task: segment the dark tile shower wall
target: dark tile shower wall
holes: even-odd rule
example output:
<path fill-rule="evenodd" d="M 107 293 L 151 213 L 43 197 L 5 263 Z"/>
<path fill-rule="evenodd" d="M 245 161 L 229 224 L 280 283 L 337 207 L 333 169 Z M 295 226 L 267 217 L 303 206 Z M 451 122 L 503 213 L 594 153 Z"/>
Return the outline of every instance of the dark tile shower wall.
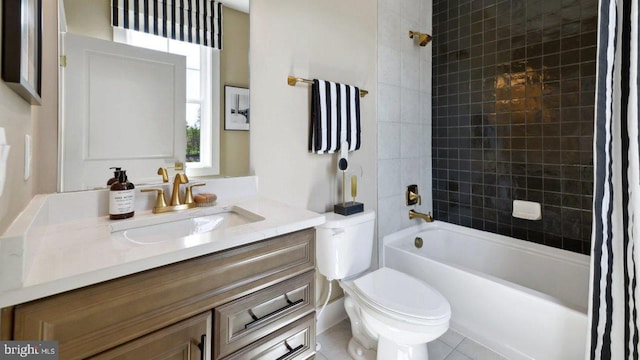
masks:
<path fill-rule="evenodd" d="M 597 16 L 597 0 L 434 0 L 433 49 L 433 182 L 434 212 L 437 219 L 585 254 L 590 252 L 593 158 L 592 152 Z M 512 200 L 538 201 L 543 207 L 541 222 L 512 218 Z"/>

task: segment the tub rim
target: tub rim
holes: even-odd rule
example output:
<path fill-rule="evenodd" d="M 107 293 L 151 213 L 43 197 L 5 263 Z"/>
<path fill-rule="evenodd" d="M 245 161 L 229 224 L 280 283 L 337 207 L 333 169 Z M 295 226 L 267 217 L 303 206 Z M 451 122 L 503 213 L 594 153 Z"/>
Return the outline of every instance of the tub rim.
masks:
<path fill-rule="evenodd" d="M 548 246 L 511 237 L 439 221 L 431 223 L 423 223 L 383 236 L 383 246 L 381 254 L 381 266 L 386 266 L 387 245 L 411 256 L 425 257 L 444 266 L 469 273 L 474 276 L 490 280 L 505 286 L 513 287 L 529 295 L 541 298 L 567 308 L 579 314 L 587 316 L 588 304 L 584 306 L 560 299 L 544 292 L 527 287 L 505 279 L 441 259 L 436 259 L 420 255 L 398 246 L 394 245 L 424 232 L 442 230 L 450 231 L 456 233 L 471 236 L 503 246 L 509 247 L 530 254 L 547 257 L 557 260 L 567 262 L 574 265 L 586 267 L 586 271 L 590 271 L 590 256 Z"/>
<path fill-rule="evenodd" d="M 591 257 L 588 255 L 578 253 L 537 243 L 503 235 L 475 229 L 436 220 L 431 223 L 421 223 L 395 232 L 384 236 L 382 244 L 383 248 L 389 243 L 396 240 L 412 236 L 425 231 L 448 230 L 460 234 L 469 235 L 504 246 L 514 248 L 526 252 L 538 255 L 551 257 L 555 259 L 570 262 L 576 265 L 581 265 L 589 268 Z M 382 262 L 384 265 L 384 251 L 382 251 Z"/>
<path fill-rule="evenodd" d="M 570 311 L 586 316 L 588 308 L 568 301 L 563 300 L 538 290 L 524 286 L 508 280 L 489 274 L 485 273 L 457 264 L 452 263 L 445 260 L 435 259 L 412 252 L 404 248 L 396 246 L 400 239 L 395 239 L 395 241 L 389 243 L 386 245 L 397 251 L 399 251 L 408 256 L 424 258 L 439 264 L 445 267 L 468 273 L 472 276 L 501 284 L 501 285 L 513 288 L 521 292 L 534 297 L 541 298 L 545 300 L 567 308 Z M 387 266 L 385 263 L 383 266 Z"/>

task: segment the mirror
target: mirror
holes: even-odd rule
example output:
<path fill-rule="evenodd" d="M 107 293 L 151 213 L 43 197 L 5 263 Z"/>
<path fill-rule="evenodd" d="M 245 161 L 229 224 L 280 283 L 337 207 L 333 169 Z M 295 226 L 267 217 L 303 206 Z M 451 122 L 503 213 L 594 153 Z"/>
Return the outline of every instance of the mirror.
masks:
<path fill-rule="evenodd" d="M 220 87 L 219 98 L 219 141 L 219 153 L 211 155 L 219 158 L 219 174 L 215 177 L 226 177 L 245 176 L 249 174 L 249 131 L 225 129 L 225 86 L 240 88 L 249 88 L 248 50 L 249 44 L 249 25 L 248 0 L 222 0 L 223 6 L 223 48 L 219 53 L 219 64 L 220 68 L 219 83 Z M 59 0 L 61 24 L 65 23 L 67 32 L 108 41 L 113 41 L 114 33 L 111 23 L 111 0 L 96 0 L 92 1 L 80 0 Z M 58 184 L 59 191 L 72 191 L 88 189 L 93 187 L 76 188 L 62 187 Z M 104 168 L 104 183 L 112 176 L 111 170 Z M 74 112 L 73 106 L 67 106 L 62 112 Z M 68 174 L 74 170 L 67 167 L 64 171 Z M 62 173 L 60 161 L 58 172 Z M 62 134 L 61 142 L 66 142 Z M 136 184 L 136 178 L 130 179 Z M 156 174 L 149 174 L 150 179 Z M 62 110 L 63 105 L 61 100 L 60 106 Z M 163 165 L 169 167 L 171 163 Z M 115 163 L 111 166 L 120 166 Z M 156 178 L 160 182 L 160 176 Z"/>

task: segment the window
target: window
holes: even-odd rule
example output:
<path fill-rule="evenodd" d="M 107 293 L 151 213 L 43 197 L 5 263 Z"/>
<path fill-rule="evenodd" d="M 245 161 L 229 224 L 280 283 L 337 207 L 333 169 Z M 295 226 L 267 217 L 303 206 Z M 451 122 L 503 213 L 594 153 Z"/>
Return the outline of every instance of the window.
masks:
<path fill-rule="evenodd" d="M 219 116 L 220 112 L 219 107 L 220 98 L 219 73 L 220 54 L 218 50 L 209 47 L 178 41 L 141 32 L 119 28 L 114 28 L 114 40 L 120 42 L 135 46 L 186 56 L 186 95 L 186 148 L 187 176 L 194 176 L 215 175 L 219 174 Z"/>

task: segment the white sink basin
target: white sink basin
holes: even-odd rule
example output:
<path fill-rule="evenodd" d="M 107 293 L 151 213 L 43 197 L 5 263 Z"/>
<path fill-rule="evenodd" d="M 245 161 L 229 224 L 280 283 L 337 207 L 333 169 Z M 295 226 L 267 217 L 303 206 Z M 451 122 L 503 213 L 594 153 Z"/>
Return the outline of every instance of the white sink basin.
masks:
<path fill-rule="evenodd" d="M 124 238 L 135 243 L 144 244 L 151 244 L 185 237 L 191 235 L 205 233 L 215 231 L 264 220 L 262 216 L 253 213 L 239 207 L 234 206 L 222 212 L 210 215 L 184 219 L 163 223 L 133 228 L 122 231 L 121 233 Z"/>

